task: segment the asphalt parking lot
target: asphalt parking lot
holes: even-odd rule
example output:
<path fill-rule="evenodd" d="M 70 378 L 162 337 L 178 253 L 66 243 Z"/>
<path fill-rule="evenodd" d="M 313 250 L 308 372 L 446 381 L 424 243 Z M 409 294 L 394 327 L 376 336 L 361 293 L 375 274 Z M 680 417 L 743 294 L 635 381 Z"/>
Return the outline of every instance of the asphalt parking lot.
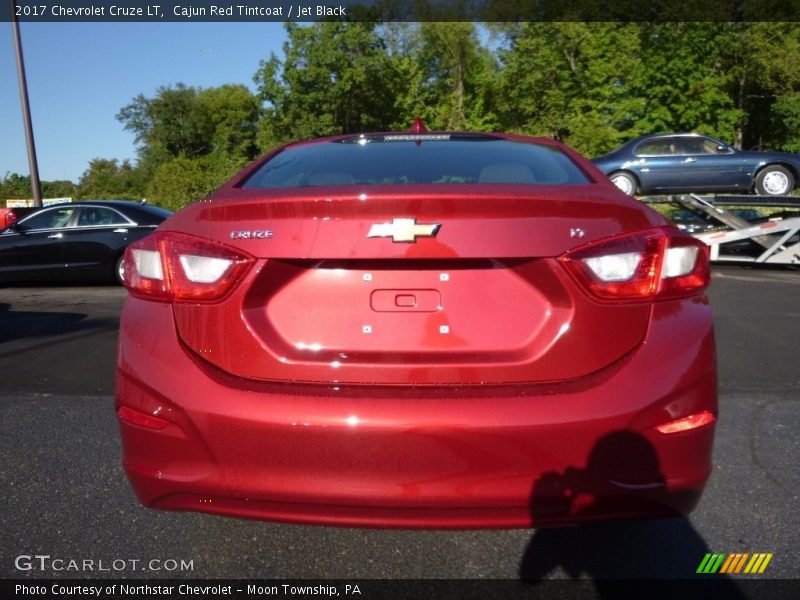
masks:
<path fill-rule="evenodd" d="M 129 577 L 264 578 L 518 578 L 521 570 L 539 577 L 646 578 L 691 578 L 705 552 L 773 552 L 765 577 L 797 578 L 800 555 L 798 497 L 800 490 L 800 367 L 800 270 L 717 267 L 709 294 L 716 313 L 721 412 L 715 450 L 715 471 L 701 503 L 689 519 L 672 519 L 554 530 L 452 531 L 390 531 L 285 525 L 194 514 L 159 512 L 139 507 L 121 470 L 113 400 L 113 372 L 118 316 L 126 291 L 115 287 L 0 287 L 0 485 L 3 491 L 3 523 L 0 535 L 0 577 L 90 576 L 94 574 L 17 569 L 16 556 L 42 554 L 68 559 L 137 560 L 104 576 Z M 168 560 L 191 562 L 191 569 L 165 569 Z M 161 569 L 141 570 L 154 559 Z"/>

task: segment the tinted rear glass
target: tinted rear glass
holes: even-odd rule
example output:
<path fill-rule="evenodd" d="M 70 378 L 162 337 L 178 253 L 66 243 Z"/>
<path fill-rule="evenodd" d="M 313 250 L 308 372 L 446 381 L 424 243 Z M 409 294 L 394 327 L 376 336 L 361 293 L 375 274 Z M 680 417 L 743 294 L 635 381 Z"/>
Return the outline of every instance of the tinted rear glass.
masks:
<path fill-rule="evenodd" d="M 551 185 L 588 183 L 589 179 L 573 161 L 556 148 L 537 144 L 516 142 L 487 136 L 459 137 L 437 134 L 419 136 L 398 134 L 390 136 L 368 137 L 362 136 L 340 141 L 287 148 L 268 161 L 252 174 L 242 186 L 246 188 L 284 188 L 355 185 L 452 184 L 514 184 Z"/>
<path fill-rule="evenodd" d="M 140 205 L 136 208 L 142 212 L 157 218 L 158 219 L 165 219 L 170 217 L 174 213 L 171 211 L 157 206 L 149 205 Z"/>
<path fill-rule="evenodd" d="M 657 156 L 677 154 L 679 152 L 677 141 L 673 138 L 658 138 L 644 141 L 636 147 L 634 154 L 638 156 Z"/>

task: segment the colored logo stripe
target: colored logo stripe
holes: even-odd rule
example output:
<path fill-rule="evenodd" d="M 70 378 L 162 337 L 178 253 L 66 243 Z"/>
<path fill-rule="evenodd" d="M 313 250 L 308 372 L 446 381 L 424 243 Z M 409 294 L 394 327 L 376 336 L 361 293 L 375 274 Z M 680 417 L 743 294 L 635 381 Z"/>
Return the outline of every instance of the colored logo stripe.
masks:
<path fill-rule="evenodd" d="M 736 553 L 734 554 L 730 554 L 720 570 L 720 573 L 739 573 L 744 566 L 746 560 L 750 555 L 747 553 Z"/>
<path fill-rule="evenodd" d="M 767 566 L 773 557 L 773 553 L 734 553 L 730 554 L 722 553 L 706 553 L 703 559 L 697 569 L 695 573 L 704 574 L 737 574 L 743 572 L 747 574 L 763 574 Z"/>
<path fill-rule="evenodd" d="M 758 554 L 754 554 L 752 558 L 745 569 L 744 573 L 763 573 L 774 555 L 771 553 L 762 553 Z"/>
<path fill-rule="evenodd" d="M 696 572 L 699 573 L 716 573 L 721 565 L 726 555 L 723 553 L 707 553 Z"/>

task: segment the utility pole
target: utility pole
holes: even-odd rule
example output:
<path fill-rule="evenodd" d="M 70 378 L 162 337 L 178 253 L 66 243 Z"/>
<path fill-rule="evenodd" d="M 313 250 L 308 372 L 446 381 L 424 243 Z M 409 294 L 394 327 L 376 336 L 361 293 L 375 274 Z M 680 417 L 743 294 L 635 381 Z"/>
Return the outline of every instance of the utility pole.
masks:
<path fill-rule="evenodd" d="M 11 6 L 11 19 L 14 38 L 20 95 L 22 107 L 23 122 L 25 129 L 31 184 L 34 202 L 34 206 L 41 207 L 42 203 L 41 183 L 39 177 L 38 166 L 29 105 L 27 85 L 18 19 L 16 15 L 16 0 L 10 0 Z"/>

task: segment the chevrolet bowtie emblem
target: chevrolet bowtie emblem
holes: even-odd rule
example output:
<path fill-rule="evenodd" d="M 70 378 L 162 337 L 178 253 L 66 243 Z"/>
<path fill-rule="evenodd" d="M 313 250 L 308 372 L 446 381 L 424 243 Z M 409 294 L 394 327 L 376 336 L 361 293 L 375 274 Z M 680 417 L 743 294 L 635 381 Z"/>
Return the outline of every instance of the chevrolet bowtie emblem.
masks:
<path fill-rule="evenodd" d="M 404 242 L 411 243 L 415 242 L 417 237 L 435 237 L 442 224 L 428 223 L 430 224 L 416 223 L 416 219 L 408 218 L 396 218 L 390 223 L 373 224 L 369 230 L 368 237 L 391 237 L 394 242 Z"/>

